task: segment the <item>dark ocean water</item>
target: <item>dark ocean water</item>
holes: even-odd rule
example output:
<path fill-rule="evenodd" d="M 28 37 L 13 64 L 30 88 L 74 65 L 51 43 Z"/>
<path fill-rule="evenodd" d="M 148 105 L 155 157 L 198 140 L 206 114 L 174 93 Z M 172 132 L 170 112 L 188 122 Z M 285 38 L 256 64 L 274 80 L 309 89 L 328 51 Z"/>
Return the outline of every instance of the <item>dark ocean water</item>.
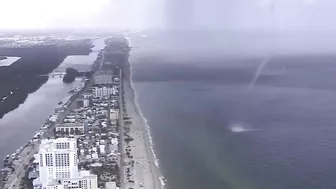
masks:
<path fill-rule="evenodd" d="M 219 47 L 214 47 L 211 52 L 201 48 L 182 53 L 183 46 L 170 37 L 149 37 L 133 40 L 133 45 L 139 47 L 132 50 L 132 58 L 134 86 L 138 95 L 140 107 L 151 128 L 156 150 L 159 156 L 162 172 L 168 181 L 167 185 L 169 189 L 299 189 L 336 189 L 336 155 L 335 151 L 336 141 L 336 82 L 334 74 L 336 70 L 336 56 L 328 55 L 294 55 L 279 57 L 272 57 L 262 70 L 254 86 L 250 84 L 265 56 L 233 56 L 221 55 Z"/>
<path fill-rule="evenodd" d="M 131 59 L 133 67 L 134 84 L 142 112 L 149 121 L 162 172 L 168 181 L 167 185 L 169 189 L 308 189 L 336 189 L 336 154 L 334 149 L 336 145 L 336 82 L 334 74 L 336 70 L 336 56 L 328 55 L 305 55 L 301 52 L 297 55 L 274 57 L 263 68 L 255 85 L 251 85 L 256 71 L 267 55 L 268 41 L 252 40 L 251 36 L 245 36 L 244 40 L 238 40 L 226 35 L 211 35 L 193 34 L 181 35 L 175 33 L 167 35 L 150 35 L 146 38 L 132 38 L 133 49 Z M 71 88 L 55 78 L 50 80 L 37 91 L 29 96 L 26 102 L 0 120 L 1 133 L 0 138 L 0 157 L 13 152 L 30 139 L 35 131 L 42 125 L 59 101 L 63 99 Z M 75 57 L 60 66 L 76 65 L 83 69 L 91 63 L 84 57 Z M 296 41 L 297 46 L 282 42 L 290 47 L 288 51 L 302 48 Z M 310 44 L 305 40 L 305 47 Z"/>

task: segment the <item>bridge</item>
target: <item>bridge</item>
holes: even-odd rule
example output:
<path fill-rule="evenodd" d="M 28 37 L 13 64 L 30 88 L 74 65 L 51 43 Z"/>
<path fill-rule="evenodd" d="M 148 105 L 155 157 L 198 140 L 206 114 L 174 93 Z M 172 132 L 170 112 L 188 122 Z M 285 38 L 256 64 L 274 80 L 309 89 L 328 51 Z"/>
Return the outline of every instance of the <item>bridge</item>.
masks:
<path fill-rule="evenodd" d="M 63 78 L 64 75 L 66 75 L 66 72 L 62 72 L 56 71 L 49 74 L 43 75 L 40 76 L 48 76 L 53 78 L 54 77 L 58 77 Z"/>

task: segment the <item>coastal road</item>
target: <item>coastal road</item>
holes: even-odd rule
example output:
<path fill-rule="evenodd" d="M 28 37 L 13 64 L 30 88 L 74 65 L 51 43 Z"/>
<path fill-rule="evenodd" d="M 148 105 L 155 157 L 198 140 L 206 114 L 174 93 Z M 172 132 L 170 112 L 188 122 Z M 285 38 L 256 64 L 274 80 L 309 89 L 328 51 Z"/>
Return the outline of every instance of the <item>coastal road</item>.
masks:
<path fill-rule="evenodd" d="M 20 185 L 20 183 L 26 172 L 25 167 L 26 165 L 29 166 L 30 160 L 32 157 L 33 159 L 34 154 L 37 153 L 38 146 L 28 146 L 30 147 L 26 147 L 20 154 L 20 157 L 18 161 L 17 159 L 18 164 L 15 167 L 15 172 L 11 175 L 10 179 L 9 177 L 10 182 L 6 184 L 5 188 L 12 189 L 18 189 Z"/>
<path fill-rule="evenodd" d="M 104 53 L 106 51 L 102 50 L 102 57 L 100 62 L 99 69 L 102 69 L 103 64 L 105 60 Z"/>
<path fill-rule="evenodd" d="M 30 165 L 30 159 L 33 158 L 34 154 L 38 152 L 39 146 L 30 145 L 30 146 L 24 148 L 20 154 L 19 153 L 20 157 L 16 162 L 18 162 L 15 167 L 15 170 L 9 178 L 7 184 L 6 182 L 5 188 L 12 189 L 17 189 L 20 187 L 20 183 L 26 172 L 25 167 Z M 49 138 L 50 136 L 54 136 L 54 129 L 57 124 L 62 123 L 66 116 L 69 114 L 70 110 L 76 106 L 76 102 L 75 99 L 82 94 L 88 90 L 93 84 L 93 80 L 91 79 L 89 83 L 85 85 L 83 89 L 71 97 L 67 103 L 68 107 L 65 111 L 59 114 L 59 117 L 57 121 L 49 126 L 48 131 L 42 136 L 42 140 L 44 138 Z M 99 68 L 102 68 L 102 66 L 105 60 L 104 55 L 104 53 L 102 53 L 102 58 L 100 62 L 99 63 Z"/>
<path fill-rule="evenodd" d="M 25 168 L 26 164 L 29 167 L 30 159 L 33 158 L 34 154 L 38 152 L 38 146 L 29 146 L 24 148 L 20 154 L 20 159 L 16 161 L 19 163 L 15 166 L 15 171 L 8 180 L 9 181 L 6 185 L 5 188 L 12 189 L 18 189 L 20 185 L 20 183 L 26 172 Z M 50 125 L 48 130 L 43 137 L 44 138 L 48 138 L 53 135 L 55 126 L 60 123 L 62 123 L 64 119 L 69 113 L 71 108 L 72 108 L 76 105 L 75 103 L 75 99 L 88 89 L 92 84 L 92 79 L 88 85 L 87 85 L 80 91 L 77 94 L 70 98 L 68 102 L 67 101 L 68 107 L 64 112 L 59 115 L 59 119 L 54 123 Z"/>
<path fill-rule="evenodd" d="M 125 156 L 124 151 L 124 130 L 123 111 L 123 105 L 122 101 L 123 91 L 123 84 L 122 73 L 120 69 L 119 74 L 120 81 L 119 88 L 119 130 L 120 142 L 119 140 L 120 146 L 120 155 L 121 153 L 120 162 L 120 170 L 119 168 L 120 174 L 120 189 L 125 189 L 124 180 L 125 180 L 124 177 L 125 170 L 124 169 L 124 160 Z"/>

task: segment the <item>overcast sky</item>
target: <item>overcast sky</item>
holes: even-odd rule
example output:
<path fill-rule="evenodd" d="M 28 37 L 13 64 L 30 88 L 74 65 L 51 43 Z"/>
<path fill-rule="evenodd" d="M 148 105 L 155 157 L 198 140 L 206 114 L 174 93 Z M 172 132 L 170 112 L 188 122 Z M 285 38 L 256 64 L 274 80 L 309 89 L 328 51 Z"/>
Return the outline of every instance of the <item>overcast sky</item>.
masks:
<path fill-rule="evenodd" d="M 267 30 L 271 29 L 284 30 L 316 30 L 331 31 L 336 30 L 336 22 L 333 20 L 336 16 L 336 0 L 0 0 L 0 28 L 99 28 L 136 29 L 159 28 L 214 28 L 240 30 Z"/>

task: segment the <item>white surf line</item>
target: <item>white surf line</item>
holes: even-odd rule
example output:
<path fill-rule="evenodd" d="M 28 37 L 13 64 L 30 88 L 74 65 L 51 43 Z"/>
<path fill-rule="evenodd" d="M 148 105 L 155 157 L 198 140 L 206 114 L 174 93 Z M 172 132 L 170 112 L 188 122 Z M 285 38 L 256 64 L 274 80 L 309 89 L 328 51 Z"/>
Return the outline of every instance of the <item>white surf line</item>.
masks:
<path fill-rule="evenodd" d="M 158 178 L 160 182 L 160 187 L 161 189 L 165 189 L 165 187 L 167 180 L 162 174 L 160 168 L 159 164 L 159 160 L 155 152 L 154 147 L 155 145 L 151 135 L 151 131 L 148 123 L 150 122 L 146 119 L 141 110 L 140 105 L 138 101 L 138 97 L 137 93 L 133 84 L 132 75 L 133 74 L 132 69 L 132 65 L 130 57 L 129 56 L 128 62 L 129 60 L 130 70 L 130 85 L 133 91 L 134 95 L 134 100 L 133 98 L 136 107 L 139 112 L 141 119 L 143 119 L 144 122 L 146 127 L 147 133 L 146 133 L 148 137 L 149 142 L 149 146 L 152 154 L 153 155 L 154 163 L 156 167 L 159 172 L 159 176 Z M 131 40 L 131 38 L 129 37 L 125 37 L 128 42 L 130 47 L 132 47 Z"/>
<path fill-rule="evenodd" d="M 267 64 L 269 61 L 271 57 L 269 56 L 267 56 L 267 57 L 263 59 L 263 60 L 259 66 L 252 80 L 249 85 L 249 90 L 253 89 L 255 85 L 256 84 L 259 77 L 263 69 Z"/>
<path fill-rule="evenodd" d="M 4 97 L 3 97 L 1 101 L 1 104 L 3 102 L 7 99 L 9 95 Z"/>

